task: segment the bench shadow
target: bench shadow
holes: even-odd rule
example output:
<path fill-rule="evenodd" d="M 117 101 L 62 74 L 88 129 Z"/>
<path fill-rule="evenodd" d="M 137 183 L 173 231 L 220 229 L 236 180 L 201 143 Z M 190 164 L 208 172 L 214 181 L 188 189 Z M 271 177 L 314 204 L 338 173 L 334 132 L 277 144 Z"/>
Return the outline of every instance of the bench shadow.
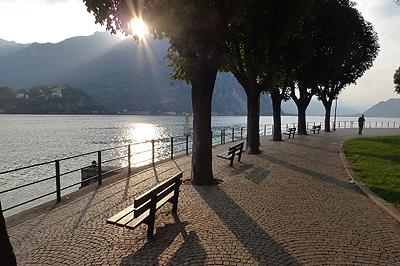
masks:
<path fill-rule="evenodd" d="M 235 201 L 218 186 L 207 187 L 195 186 L 196 190 L 202 198 L 219 218 L 229 229 L 246 249 L 255 261 L 256 261 L 261 265 L 303 265 L 298 261 L 283 247 L 261 227 L 237 205 Z"/>
<path fill-rule="evenodd" d="M 201 245 L 197 234 L 193 231 L 187 233 L 185 228 L 189 223 L 186 221 L 181 222 L 177 215 L 172 214 L 176 223 L 172 224 L 167 224 L 162 227 L 158 227 L 156 233 L 153 238 L 148 238 L 148 242 L 145 244 L 138 250 L 132 254 L 122 259 L 120 265 L 198 265 L 204 265 L 207 259 L 207 255 L 204 249 Z M 180 234 L 183 238 L 183 242 L 179 247 L 175 247 L 174 241 Z M 168 250 L 166 249 L 172 249 L 173 254 L 162 254 Z"/>
<path fill-rule="evenodd" d="M 271 172 L 267 170 L 260 167 L 255 167 L 254 164 L 242 164 L 235 170 L 230 172 L 229 176 L 235 176 L 243 173 L 253 168 L 255 168 L 246 175 L 245 174 L 245 178 L 252 182 L 256 184 L 259 184 L 267 178 L 270 173 Z"/>

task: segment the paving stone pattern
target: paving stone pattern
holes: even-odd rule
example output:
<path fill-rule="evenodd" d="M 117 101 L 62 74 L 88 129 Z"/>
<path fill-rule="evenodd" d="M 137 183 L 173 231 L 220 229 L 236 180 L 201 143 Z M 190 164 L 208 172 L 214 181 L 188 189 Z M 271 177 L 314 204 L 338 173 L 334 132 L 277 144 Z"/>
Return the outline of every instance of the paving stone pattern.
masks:
<path fill-rule="evenodd" d="M 157 212 L 156 232 L 153 238 L 146 239 L 146 225 L 130 230 L 105 223 L 108 218 L 133 203 L 134 197 L 142 193 L 148 188 L 182 170 L 185 180 L 190 178 L 191 157 L 186 155 L 134 174 L 128 178 L 118 179 L 110 185 L 100 187 L 68 204 L 53 209 L 8 229 L 10 237 L 19 265 L 400 265 L 400 225 L 385 212 L 379 208 L 350 181 L 340 157 L 339 148 L 342 140 L 357 137 L 357 129 L 343 129 L 333 132 L 299 136 L 279 142 L 270 141 L 271 136 L 261 137 L 261 155 L 242 155 L 242 161 L 230 167 L 228 161 L 215 157 L 217 153 L 227 150 L 229 143 L 213 148 L 213 166 L 215 178 L 222 180 L 219 185 L 208 187 L 192 186 L 189 181 L 182 184 L 177 216 L 170 213 L 171 205 L 167 205 Z M 366 129 L 364 136 L 400 134 L 400 129 Z"/>

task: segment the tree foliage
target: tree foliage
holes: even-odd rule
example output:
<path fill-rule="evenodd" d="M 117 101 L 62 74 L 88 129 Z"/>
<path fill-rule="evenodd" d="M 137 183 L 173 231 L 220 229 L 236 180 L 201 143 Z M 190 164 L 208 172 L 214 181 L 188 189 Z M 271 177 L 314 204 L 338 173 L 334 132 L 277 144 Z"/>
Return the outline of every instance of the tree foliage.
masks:
<path fill-rule="evenodd" d="M 348 1 L 322 1 L 316 18 L 315 39 L 314 44 L 316 45 L 315 56 L 310 62 L 314 67 L 313 73 L 316 77 L 317 82 L 316 84 L 318 98 L 322 101 L 326 109 L 325 122 L 325 131 L 330 131 L 330 113 L 332 102 L 346 86 L 356 82 L 372 65 L 379 51 L 379 47 L 377 34 L 374 30 L 372 24 L 364 20 L 361 14 L 354 7 L 352 3 Z"/>
<path fill-rule="evenodd" d="M 393 79 L 394 80 L 395 88 L 395 92 L 399 94 L 400 94 L 400 66 L 395 72 Z"/>
<path fill-rule="evenodd" d="M 253 1 L 247 12 L 246 16 L 235 24 L 231 24 L 229 34 L 228 52 L 224 57 L 222 69 L 233 73 L 246 92 L 248 113 L 247 120 L 247 132 L 246 151 L 249 153 L 259 153 L 259 103 L 260 93 L 264 91 L 273 92 L 279 91 L 279 88 L 283 88 L 285 67 L 290 68 L 294 64 L 298 64 L 298 61 L 302 54 L 302 50 L 297 49 L 298 45 L 295 41 L 300 39 L 303 20 L 310 19 L 309 10 L 312 1 L 304 0 L 300 1 L 266 0 Z M 278 106 L 279 111 L 274 113 L 274 117 L 280 114 L 280 106 Z M 287 98 L 286 89 L 282 94 Z M 280 128 L 279 124 L 275 127 Z M 277 136 L 280 134 L 273 134 Z"/>

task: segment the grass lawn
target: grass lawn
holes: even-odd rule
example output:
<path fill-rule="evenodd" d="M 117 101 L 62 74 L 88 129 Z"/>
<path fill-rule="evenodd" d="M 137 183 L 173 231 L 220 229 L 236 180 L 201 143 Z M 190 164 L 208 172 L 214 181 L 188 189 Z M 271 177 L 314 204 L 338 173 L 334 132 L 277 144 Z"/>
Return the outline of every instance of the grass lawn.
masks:
<path fill-rule="evenodd" d="M 351 167 L 359 179 L 375 193 L 382 198 L 400 210 L 400 136 L 385 136 L 383 137 L 359 138 L 345 141 L 343 145 L 346 157 Z"/>

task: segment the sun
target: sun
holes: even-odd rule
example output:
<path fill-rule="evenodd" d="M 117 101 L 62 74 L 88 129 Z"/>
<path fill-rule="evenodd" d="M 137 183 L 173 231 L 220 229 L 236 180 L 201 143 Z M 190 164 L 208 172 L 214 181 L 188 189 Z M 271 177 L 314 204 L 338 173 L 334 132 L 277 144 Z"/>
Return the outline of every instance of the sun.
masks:
<path fill-rule="evenodd" d="M 142 19 L 135 18 L 131 23 L 132 32 L 134 36 L 138 36 L 139 39 L 143 39 L 144 38 L 146 33 L 148 30 L 147 26 L 146 25 Z"/>

